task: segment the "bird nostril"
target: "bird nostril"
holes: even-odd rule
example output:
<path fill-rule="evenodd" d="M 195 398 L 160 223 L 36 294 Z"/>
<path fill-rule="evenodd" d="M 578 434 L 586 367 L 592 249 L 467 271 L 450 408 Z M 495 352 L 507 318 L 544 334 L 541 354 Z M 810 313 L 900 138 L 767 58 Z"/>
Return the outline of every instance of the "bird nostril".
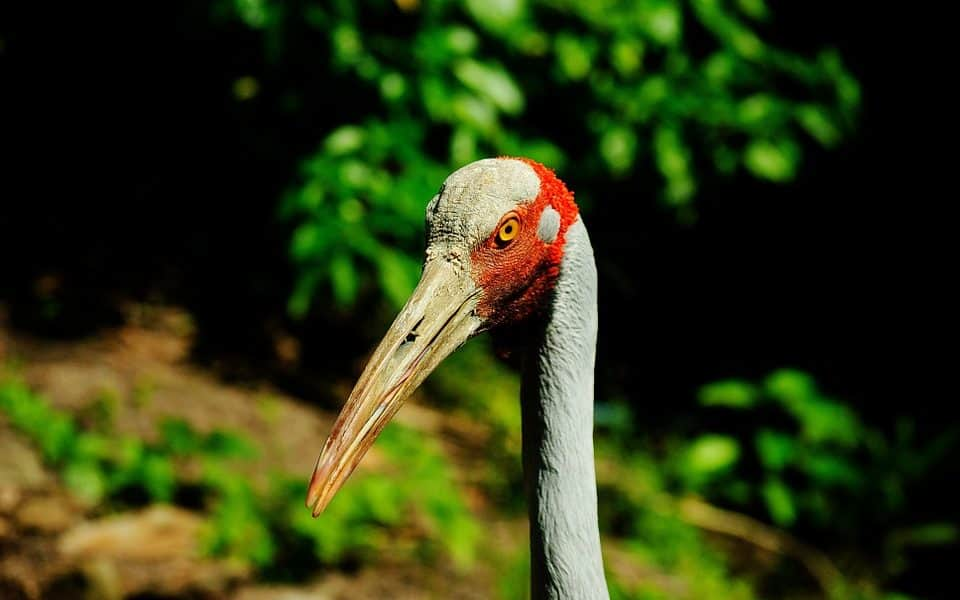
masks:
<path fill-rule="evenodd" d="M 421 317 L 407 335 L 401 345 L 404 345 L 415 341 L 420 334 L 418 331 L 418 329 L 423 322 L 425 317 Z"/>

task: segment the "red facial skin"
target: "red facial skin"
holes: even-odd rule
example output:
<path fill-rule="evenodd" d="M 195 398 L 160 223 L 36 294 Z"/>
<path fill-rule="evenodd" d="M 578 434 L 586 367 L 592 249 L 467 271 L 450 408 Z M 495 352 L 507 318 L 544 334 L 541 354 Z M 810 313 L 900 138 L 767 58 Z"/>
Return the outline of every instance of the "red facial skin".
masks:
<path fill-rule="evenodd" d="M 564 247 L 566 231 L 578 216 L 578 208 L 574 201 L 573 194 L 552 170 L 530 159 L 518 158 L 532 167 L 540 180 L 540 192 L 534 201 L 521 206 L 504 216 L 487 240 L 471 253 L 473 279 L 483 293 L 477 307 L 477 313 L 490 327 L 524 322 L 544 309 L 559 272 Z M 551 243 L 543 242 L 537 232 L 542 212 L 548 204 L 560 214 L 560 226 L 555 240 Z M 508 215 L 516 215 L 520 222 L 520 232 L 508 243 L 498 243 L 497 236 L 501 226 Z"/>

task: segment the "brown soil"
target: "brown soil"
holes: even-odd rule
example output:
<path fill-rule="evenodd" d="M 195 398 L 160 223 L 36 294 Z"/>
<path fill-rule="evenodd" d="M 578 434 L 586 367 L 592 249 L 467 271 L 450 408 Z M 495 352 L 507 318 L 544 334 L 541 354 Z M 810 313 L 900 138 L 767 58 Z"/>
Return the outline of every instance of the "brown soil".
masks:
<path fill-rule="evenodd" d="M 0 598 L 121 598 L 145 594 L 182 597 L 259 599 L 276 598 L 451 598 L 488 598 L 495 595 L 496 576 L 480 567 L 463 574 L 441 559 L 430 565 L 393 559 L 405 553 L 386 548 L 382 556 L 353 573 L 317 572 L 309 583 L 298 585 L 267 585 L 253 581 L 251 571 L 229 562 L 200 557 L 196 551 L 201 515 L 173 507 L 153 507 L 117 515 L 98 515 L 96 507 L 84 507 L 67 493 L 54 473 L 44 467 L 35 450 L 0 417 Z M 278 469 L 308 477 L 334 415 L 259 381 L 228 385 L 210 371 L 191 364 L 189 317 L 176 309 L 153 308 L 149 322 L 137 318 L 121 328 L 104 331 L 88 339 L 65 342 L 40 339 L 9 330 L 0 318 L 0 364 L 14 359 L 26 381 L 55 407 L 83 416 L 96 401 L 112 403 L 116 430 L 149 439 L 156 436 L 158 422 L 170 417 L 182 418 L 203 433 L 216 428 L 240 431 L 260 444 L 263 454 L 251 467 L 251 476 Z M 401 422 L 441 439 L 463 463 L 457 473 L 469 473 L 471 457 L 482 456 L 483 430 L 471 424 L 412 403 L 397 416 Z M 495 548 L 522 534 L 523 523 L 514 521 L 491 526 L 487 542 Z M 379 461 L 375 447 L 359 469 L 377 469 Z M 476 509 L 483 511 L 482 495 L 470 493 Z M 350 383 L 341 384 L 332 393 L 345 394 Z"/>

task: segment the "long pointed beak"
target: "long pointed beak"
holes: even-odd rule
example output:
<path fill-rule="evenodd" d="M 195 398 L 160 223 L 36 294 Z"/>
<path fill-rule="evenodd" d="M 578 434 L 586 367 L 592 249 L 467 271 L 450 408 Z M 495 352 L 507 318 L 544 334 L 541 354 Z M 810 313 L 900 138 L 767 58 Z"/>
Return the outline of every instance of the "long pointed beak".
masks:
<path fill-rule="evenodd" d="M 340 413 L 318 459 L 308 490 L 306 503 L 315 518 L 322 512 L 359 463 L 378 435 L 408 397 L 442 360 L 459 347 L 480 328 L 481 322 L 474 312 L 480 291 L 469 276 L 445 260 L 430 260 L 425 266 L 419 284 L 377 347 Z"/>

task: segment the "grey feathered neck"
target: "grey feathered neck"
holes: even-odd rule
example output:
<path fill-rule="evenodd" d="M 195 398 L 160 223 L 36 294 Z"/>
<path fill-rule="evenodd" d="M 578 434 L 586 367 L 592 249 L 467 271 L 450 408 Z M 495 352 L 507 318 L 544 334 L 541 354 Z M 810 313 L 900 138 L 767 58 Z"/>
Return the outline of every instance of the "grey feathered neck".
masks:
<path fill-rule="evenodd" d="M 609 598 L 604 576 L 597 516 L 597 497 L 593 450 L 593 392 L 597 321 L 597 275 L 592 249 L 583 221 L 579 219 L 567 231 L 563 258 L 553 297 L 552 309 L 548 312 L 540 340 L 527 357 L 521 394 L 523 430 L 523 460 L 530 521 L 531 565 L 531 595 L 534 600 L 591 600 Z"/>

